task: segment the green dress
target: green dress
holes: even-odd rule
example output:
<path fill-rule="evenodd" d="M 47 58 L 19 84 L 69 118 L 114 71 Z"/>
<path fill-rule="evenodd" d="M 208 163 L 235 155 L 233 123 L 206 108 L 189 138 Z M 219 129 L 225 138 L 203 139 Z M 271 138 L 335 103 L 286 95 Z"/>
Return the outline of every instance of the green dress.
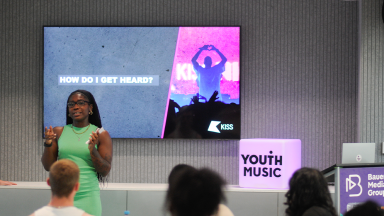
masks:
<path fill-rule="evenodd" d="M 58 160 L 63 159 L 69 159 L 75 162 L 78 166 L 80 170 L 80 186 L 79 190 L 76 194 L 74 200 L 74 206 L 83 210 L 87 213 L 93 215 L 97 216 L 101 216 L 102 209 L 101 205 L 99 184 L 96 171 L 93 165 L 88 147 L 89 146 L 85 143 L 89 138 L 92 131 L 96 131 L 97 126 L 91 124 L 91 125 L 85 133 L 81 134 L 77 134 L 72 130 L 74 130 L 78 133 L 85 131 L 86 127 L 82 128 L 73 127 L 73 129 L 71 128 L 71 124 L 65 126 L 61 135 L 58 141 Z"/>

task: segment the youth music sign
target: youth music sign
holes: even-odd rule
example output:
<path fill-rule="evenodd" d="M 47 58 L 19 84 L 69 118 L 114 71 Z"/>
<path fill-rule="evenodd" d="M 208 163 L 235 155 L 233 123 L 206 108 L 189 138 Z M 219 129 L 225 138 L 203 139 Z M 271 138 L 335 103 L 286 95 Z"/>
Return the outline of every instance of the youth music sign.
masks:
<path fill-rule="evenodd" d="M 239 158 L 239 187 L 248 187 L 264 189 L 287 189 L 289 180 L 292 175 L 296 170 L 301 168 L 301 141 L 298 139 L 240 139 Z"/>

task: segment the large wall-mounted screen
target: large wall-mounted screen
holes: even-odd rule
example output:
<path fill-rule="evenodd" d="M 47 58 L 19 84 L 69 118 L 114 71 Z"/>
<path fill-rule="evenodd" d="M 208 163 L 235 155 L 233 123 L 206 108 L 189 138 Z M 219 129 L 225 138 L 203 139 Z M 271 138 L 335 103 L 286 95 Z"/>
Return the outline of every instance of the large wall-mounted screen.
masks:
<path fill-rule="evenodd" d="M 66 122 L 66 105 L 69 94 L 78 89 L 85 89 L 93 94 L 99 108 L 103 127 L 108 130 L 112 138 L 147 138 L 212 139 L 240 139 L 240 51 L 240 27 L 44 27 L 44 126 L 63 126 Z"/>

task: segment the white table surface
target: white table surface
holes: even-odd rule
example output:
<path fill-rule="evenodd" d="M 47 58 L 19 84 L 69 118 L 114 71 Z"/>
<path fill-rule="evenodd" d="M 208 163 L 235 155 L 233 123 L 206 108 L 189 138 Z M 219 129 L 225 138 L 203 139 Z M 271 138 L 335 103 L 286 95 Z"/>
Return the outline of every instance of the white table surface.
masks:
<path fill-rule="evenodd" d="M 134 183 L 105 183 L 104 185 L 100 184 L 100 190 L 124 190 L 145 191 L 166 191 L 169 185 L 165 184 L 154 184 Z M 18 185 L 6 186 L 0 186 L 0 189 L 50 189 L 46 182 L 24 182 L 12 181 Z M 242 188 L 237 185 L 228 185 L 224 191 L 243 192 L 285 192 L 288 190 L 274 189 L 264 189 L 246 188 Z"/>

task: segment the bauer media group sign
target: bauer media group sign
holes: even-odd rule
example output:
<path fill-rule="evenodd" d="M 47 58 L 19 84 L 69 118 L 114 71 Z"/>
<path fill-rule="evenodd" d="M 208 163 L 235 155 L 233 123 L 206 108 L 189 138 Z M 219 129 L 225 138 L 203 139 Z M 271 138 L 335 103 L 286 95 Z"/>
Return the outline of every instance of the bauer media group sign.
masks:
<path fill-rule="evenodd" d="M 361 167 L 359 168 L 346 168 L 340 169 L 340 212 L 344 213 L 350 210 L 357 205 L 370 200 L 374 201 L 380 205 L 380 206 L 384 206 L 384 167 Z"/>

